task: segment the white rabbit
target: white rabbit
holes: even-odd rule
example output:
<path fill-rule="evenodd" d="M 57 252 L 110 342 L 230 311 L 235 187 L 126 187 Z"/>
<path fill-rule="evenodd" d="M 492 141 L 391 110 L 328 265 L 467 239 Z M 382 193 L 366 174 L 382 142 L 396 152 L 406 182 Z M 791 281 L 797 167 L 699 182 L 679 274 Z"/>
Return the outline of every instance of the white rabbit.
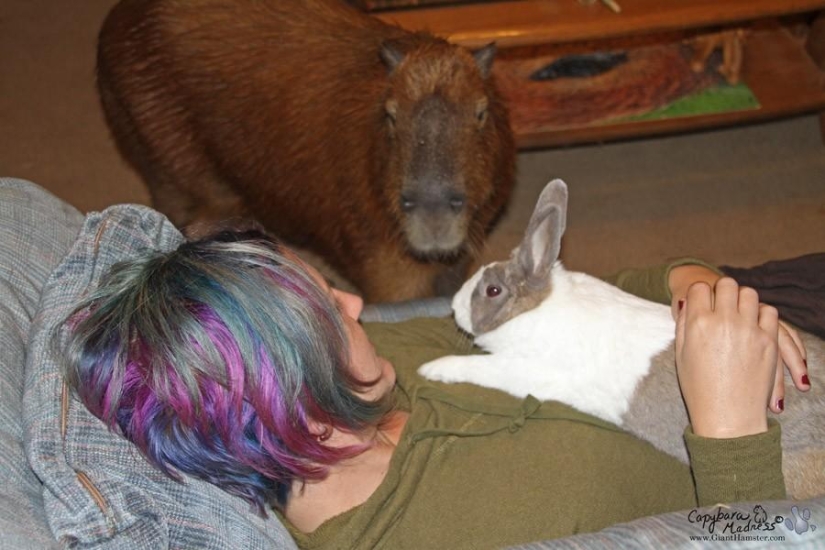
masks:
<path fill-rule="evenodd" d="M 688 460 L 682 434 L 688 420 L 676 377 L 673 347 L 675 326 L 669 307 L 638 298 L 587 274 L 567 271 L 558 258 L 566 222 L 567 186 L 559 179 L 551 181 L 541 193 L 522 242 L 513 250 L 510 260 L 484 266 L 470 278 L 453 298 L 452 307 L 457 325 L 475 337 L 475 342 L 487 355 L 447 356 L 423 365 L 418 372 L 426 378 L 449 383 L 466 382 L 501 390 L 520 398 L 530 394 L 541 400 L 556 400 L 616 424 L 684 462 Z M 808 393 L 789 391 L 785 398 L 786 410 L 780 417 L 782 422 L 783 466 L 788 493 L 799 499 L 825 494 L 825 394 L 816 382 Z M 808 354 L 810 380 L 824 380 L 825 342 L 801 332 Z"/>

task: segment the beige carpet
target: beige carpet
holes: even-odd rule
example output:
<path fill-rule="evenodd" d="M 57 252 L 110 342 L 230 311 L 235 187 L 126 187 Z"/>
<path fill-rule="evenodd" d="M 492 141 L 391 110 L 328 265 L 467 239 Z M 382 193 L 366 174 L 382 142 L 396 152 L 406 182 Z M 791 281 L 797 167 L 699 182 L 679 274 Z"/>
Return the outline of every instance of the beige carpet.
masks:
<path fill-rule="evenodd" d="M 601 275 L 623 267 L 659 263 L 672 256 L 696 255 L 713 262 L 746 265 L 825 250 L 825 153 L 815 115 L 764 124 L 646 140 L 530 152 L 521 154 L 519 183 L 507 215 L 491 237 L 486 258 L 504 258 L 517 243 L 538 193 L 547 180 L 559 176 L 570 184 L 571 196 L 563 257 L 569 267 Z M 56 1 L 52 0 L 1 0 L 0 5 L 0 174 L 33 180 L 85 212 L 121 202 L 147 203 L 148 195 L 137 177 L 121 162 L 108 137 L 93 89 L 93 73 L 96 32 L 113 0 Z"/>

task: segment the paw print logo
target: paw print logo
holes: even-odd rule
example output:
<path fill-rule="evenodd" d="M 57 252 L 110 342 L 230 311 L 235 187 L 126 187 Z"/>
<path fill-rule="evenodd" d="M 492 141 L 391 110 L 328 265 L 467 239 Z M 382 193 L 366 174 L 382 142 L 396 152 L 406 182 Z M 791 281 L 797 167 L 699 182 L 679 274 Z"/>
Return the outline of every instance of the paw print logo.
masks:
<path fill-rule="evenodd" d="M 793 516 L 785 518 L 784 526 L 790 531 L 796 532 L 798 534 L 816 530 L 816 525 L 810 524 L 811 514 L 810 510 L 806 508 L 800 512 L 797 506 L 793 506 L 791 512 Z"/>

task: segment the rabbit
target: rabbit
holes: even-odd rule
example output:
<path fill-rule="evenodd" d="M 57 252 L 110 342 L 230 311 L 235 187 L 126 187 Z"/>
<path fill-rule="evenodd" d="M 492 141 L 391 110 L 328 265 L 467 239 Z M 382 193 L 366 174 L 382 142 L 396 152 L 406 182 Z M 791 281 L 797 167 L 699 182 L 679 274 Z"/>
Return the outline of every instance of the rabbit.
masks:
<path fill-rule="evenodd" d="M 686 464 L 689 460 L 682 436 L 688 419 L 676 374 L 674 348 L 675 324 L 668 306 L 644 300 L 587 274 L 566 270 L 558 259 L 565 225 L 568 194 L 565 182 L 555 178 L 542 191 L 521 243 L 514 249 L 508 261 L 491 263 L 479 269 L 453 297 L 452 307 L 456 324 L 475 338 L 475 344 L 489 354 L 443 357 L 425 364 L 418 371 L 424 378 L 449 383 L 467 382 L 507 392 L 515 397 L 533 396 L 541 400 L 556 400 L 615 424 Z M 785 412 L 780 416 L 782 424 L 783 470 L 788 493 L 799 500 L 825 494 L 825 392 L 815 383 L 808 392 L 788 392 Z M 800 330 L 800 335 L 807 348 L 810 379 L 824 379 L 825 342 Z"/>

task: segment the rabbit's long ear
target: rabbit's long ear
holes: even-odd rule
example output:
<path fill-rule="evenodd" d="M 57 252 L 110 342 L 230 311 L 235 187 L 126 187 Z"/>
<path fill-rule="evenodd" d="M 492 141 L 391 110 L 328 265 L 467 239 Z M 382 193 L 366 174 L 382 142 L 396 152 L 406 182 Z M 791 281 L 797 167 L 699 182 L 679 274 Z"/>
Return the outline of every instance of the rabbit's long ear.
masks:
<path fill-rule="evenodd" d="M 565 182 L 560 179 L 554 179 L 546 185 L 539 198 L 526 230 L 524 238 L 518 247 L 515 259 L 519 266 L 525 281 L 530 287 L 540 288 L 545 286 L 553 266 L 559 255 L 561 243 L 561 239 L 566 227 L 566 216 L 568 197 L 568 191 Z"/>

